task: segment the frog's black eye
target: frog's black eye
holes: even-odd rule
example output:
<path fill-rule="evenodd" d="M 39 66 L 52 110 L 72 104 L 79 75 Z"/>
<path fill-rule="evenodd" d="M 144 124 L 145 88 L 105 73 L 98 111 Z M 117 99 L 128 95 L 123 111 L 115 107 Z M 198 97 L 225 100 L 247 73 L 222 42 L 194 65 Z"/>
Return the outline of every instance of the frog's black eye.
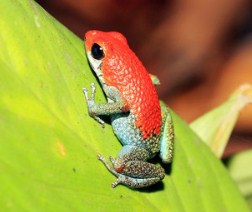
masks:
<path fill-rule="evenodd" d="M 103 48 L 99 45 L 96 43 L 94 43 L 91 49 L 91 53 L 93 57 L 94 58 L 98 60 L 102 60 L 100 59 L 104 58 L 105 55 L 104 54 Z"/>

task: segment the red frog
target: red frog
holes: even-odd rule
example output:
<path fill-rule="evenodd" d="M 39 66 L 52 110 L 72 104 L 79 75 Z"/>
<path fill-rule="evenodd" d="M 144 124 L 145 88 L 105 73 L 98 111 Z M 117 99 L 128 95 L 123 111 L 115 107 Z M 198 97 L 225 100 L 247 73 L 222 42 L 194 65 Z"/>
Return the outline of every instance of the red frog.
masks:
<path fill-rule="evenodd" d="M 112 183 L 112 187 L 123 184 L 132 188 L 138 188 L 152 185 L 160 181 L 165 177 L 165 170 L 160 166 L 146 162 L 160 152 L 160 156 L 163 162 L 167 163 L 171 162 L 173 154 L 173 147 L 174 133 L 172 119 L 167 107 L 160 105 L 154 85 L 159 84 L 159 80 L 155 76 L 148 74 L 146 69 L 136 55 L 129 47 L 126 38 L 121 34 L 117 32 L 105 32 L 93 30 L 89 31 L 85 34 L 85 47 L 88 60 L 94 72 L 98 78 L 107 99 L 107 103 L 95 103 L 95 83 L 91 84 L 92 90 L 91 97 L 88 96 L 88 89 L 83 89 L 88 107 L 89 115 L 104 126 L 104 121 L 98 116 L 103 115 L 110 116 L 113 129 L 115 134 L 123 146 L 116 158 L 110 157 L 111 165 L 107 162 L 103 156 L 98 155 L 99 160 L 101 160 L 109 171 L 117 177 L 116 181 Z"/>

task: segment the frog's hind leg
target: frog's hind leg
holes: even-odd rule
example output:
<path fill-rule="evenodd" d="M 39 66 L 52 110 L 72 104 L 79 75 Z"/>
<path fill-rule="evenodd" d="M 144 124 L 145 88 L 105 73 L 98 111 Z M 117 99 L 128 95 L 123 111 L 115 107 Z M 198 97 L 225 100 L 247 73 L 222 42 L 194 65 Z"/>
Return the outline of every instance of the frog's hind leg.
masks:
<path fill-rule="evenodd" d="M 116 181 L 112 183 L 112 186 L 113 188 L 117 186 L 118 184 L 122 184 L 128 186 L 132 188 L 141 188 L 150 186 L 160 181 L 160 178 L 156 177 L 154 178 L 142 179 L 138 178 L 134 178 L 121 174 L 120 173 Z"/>
<path fill-rule="evenodd" d="M 172 118 L 168 108 L 165 106 L 161 106 L 162 110 L 162 134 L 160 140 L 160 156 L 164 164 L 165 163 L 170 163 L 172 160 L 173 153 L 174 137 L 174 130 Z"/>
<path fill-rule="evenodd" d="M 152 74 L 149 74 L 150 77 L 152 82 L 155 86 L 160 85 L 160 81 L 158 77 Z"/>
<path fill-rule="evenodd" d="M 117 177 L 117 180 L 111 184 L 114 189 L 118 184 L 122 184 L 128 186 L 132 188 L 137 188 L 146 187 L 154 184 L 160 181 L 160 177 L 155 177 L 146 179 L 142 178 L 136 178 L 124 175 L 117 172 L 115 170 L 112 166 L 110 166 L 103 156 L 99 155 L 98 154 L 98 159 L 103 162 L 103 163 L 109 171 Z M 115 161 L 110 157 L 111 162 L 113 163 Z"/>
<path fill-rule="evenodd" d="M 129 146 L 125 145 L 117 157 L 114 159 L 110 156 L 110 160 L 113 166 L 114 167 L 110 166 L 107 162 L 102 156 L 98 156 L 99 158 L 104 164 L 109 171 L 117 177 L 117 180 L 112 184 L 112 188 L 119 184 L 123 184 L 128 186 L 132 188 L 139 188 L 148 186 L 156 183 L 161 180 L 165 177 L 165 173 L 163 168 L 147 162 L 146 161 L 149 157 L 148 151 L 143 148 L 133 146 Z"/>

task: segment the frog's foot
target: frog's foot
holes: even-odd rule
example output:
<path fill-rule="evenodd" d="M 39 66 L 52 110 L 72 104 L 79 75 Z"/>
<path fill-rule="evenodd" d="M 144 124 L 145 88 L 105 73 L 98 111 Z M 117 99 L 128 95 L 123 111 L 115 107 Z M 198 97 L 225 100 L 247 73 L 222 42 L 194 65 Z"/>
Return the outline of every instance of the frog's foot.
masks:
<path fill-rule="evenodd" d="M 105 127 L 105 123 L 104 122 L 101 118 L 96 115 L 95 111 L 96 105 L 95 100 L 94 102 L 95 96 L 96 88 L 94 83 L 91 83 L 91 97 L 88 96 L 88 90 L 87 88 L 83 88 L 83 90 L 85 97 L 88 107 L 89 115 L 92 117 L 101 124 L 103 128 Z"/>
<path fill-rule="evenodd" d="M 105 166 L 111 173 L 118 177 L 119 177 L 119 172 L 118 174 L 112 166 L 110 166 L 110 165 L 102 155 L 98 154 L 97 156 L 98 158 Z"/>
<path fill-rule="evenodd" d="M 119 174 L 119 175 L 116 181 L 112 183 L 112 187 L 115 188 L 118 184 L 122 184 L 132 188 L 140 188 L 147 187 L 156 183 L 160 181 L 160 178 L 157 177 L 144 179 L 145 178 L 135 178 L 123 175 L 124 174 Z"/>

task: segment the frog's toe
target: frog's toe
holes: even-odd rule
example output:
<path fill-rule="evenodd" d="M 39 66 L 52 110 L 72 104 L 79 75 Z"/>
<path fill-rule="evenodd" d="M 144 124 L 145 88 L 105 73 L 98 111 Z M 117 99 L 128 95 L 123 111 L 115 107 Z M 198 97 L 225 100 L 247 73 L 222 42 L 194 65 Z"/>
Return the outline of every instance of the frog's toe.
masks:
<path fill-rule="evenodd" d="M 82 89 L 86 99 L 88 102 L 88 89 L 86 88 L 84 88 Z"/>
<path fill-rule="evenodd" d="M 104 160 L 104 157 L 99 153 L 98 152 L 97 157 L 98 159 L 102 161 Z"/>
<path fill-rule="evenodd" d="M 120 182 L 119 177 L 116 181 L 111 184 L 112 188 L 115 188 L 119 183 L 120 185 Z"/>

